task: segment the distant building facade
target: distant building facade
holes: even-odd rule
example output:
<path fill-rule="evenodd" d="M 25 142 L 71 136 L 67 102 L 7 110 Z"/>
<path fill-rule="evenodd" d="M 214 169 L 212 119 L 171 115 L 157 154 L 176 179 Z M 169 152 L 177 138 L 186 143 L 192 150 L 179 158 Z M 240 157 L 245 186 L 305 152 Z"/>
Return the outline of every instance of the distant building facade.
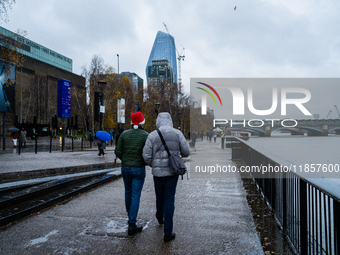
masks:
<path fill-rule="evenodd" d="M 72 59 L 69 58 L 27 39 L 18 36 L 6 29 L 0 26 L 0 59 L 5 59 L 4 52 L 8 49 L 17 51 L 24 55 L 25 60 L 21 67 L 15 67 L 14 73 L 15 89 L 15 111 L 11 113 L 19 116 L 22 111 L 22 123 L 32 123 L 35 115 L 38 124 L 52 124 L 52 118 L 57 112 L 57 84 L 58 80 L 64 79 L 71 82 L 71 115 L 78 115 L 79 127 L 84 127 L 85 123 L 86 95 L 85 78 L 76 74 L 72 73 Z M 7 119 L 8 123 L 5 125 L 13 125 L 13 119 Z M 17 40 L 21 44 L 15 44 Z"/>
<path fill-rule="evenodd" d="M 29 57 L 64 70 L 72 73 L 72 63 L 73 65 L 72 59 L 62 55 L 39 44 L 20 36 L 19 36 L 12 32 L 0 26 L 0 45 L 7 48 L 10 47 L 16 47 L 18 51 L 24 55 L 25 57 Z"/>
<path fill-rule="evenodd" d="M 154 60 L 156 61 L 152 61 L 152 65 L 148 67 L 148 73 L 149 83 L 153 85 L 156 90 L 159 91 L 162 83 L 168 83 L 166 84 L 174 83 L 174 81 L 173 68 L 169 66 L 169 61 L 167 60 Z"/>
<path fill-rule="evenodd" d="M 146 70 L 146 74 L 148 84 L 150 81 L 149 67 L 153 67 L 153 61 L 166 60 L 169 62 L 169 65 L 172 69 L 172 76 L 174 77 L 171 77 L 172 82 L 177 84 L 177 64 L 175 42 L 174 38 L 170 35 L 161 31 L 158 31 L 147 63 Z"/>
<path fill-rule="evenodd" d="M 177 86 L 175 82 L 174 84 L 174 78 L 173 69 L 170 65 L 168 60 L 154 60 L 156 61 L 152 61 L 152 66 L 148 66 L 149 83 L 154 89 L 156 91 L 160 93 L 162 98 L 168 98 L 172 91 L 176 90 L 177 92 Z"/>
<path fill-rule="evenodd" d="M 134 93 L 136 94 L 141 90 L 143 90 L 143 79 L 136 74 L 137 73 L 125 72 L 121 72 L 120 75 L 121 77 L 126 76 L 127 76 L 133 85 L 134 89 Z"/>

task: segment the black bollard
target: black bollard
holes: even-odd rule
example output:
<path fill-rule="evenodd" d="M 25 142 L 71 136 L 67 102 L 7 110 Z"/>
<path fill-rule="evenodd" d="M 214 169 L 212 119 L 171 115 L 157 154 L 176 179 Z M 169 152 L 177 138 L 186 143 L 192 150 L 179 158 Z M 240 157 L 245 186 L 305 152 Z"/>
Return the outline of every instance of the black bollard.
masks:
<path fill-rule="evenodd" d="M 35 154 L 37 154 L 37 137 L 38 137 L 36 133 L 35 135 Z"/>
<path fill-rule="evenodd" d="M 21 151 L 21 146 L 22 144 L 19 138 L 19 144 L 18 155 L 20 155 Z"/>
<path fill-rule="evenodd" d="M 63 130 L 62 145 L 62 153 L 64 151 L 65 139 L 65 118 L 63 118 Z"/>
<path fill-rule="evenodd" d="M 81 139 L 81 150 L 83 150 L 83 136 Z"/>
<path fill-rule="evenodd" d="M 72 152 L 74 149 L 74 137 L 72 135 Z"/>
<path fill-rule="evenodd" d="M 50 138 L 50 154 L 52 150 L 52 141 L 53 135 L 51 135 Z"/>

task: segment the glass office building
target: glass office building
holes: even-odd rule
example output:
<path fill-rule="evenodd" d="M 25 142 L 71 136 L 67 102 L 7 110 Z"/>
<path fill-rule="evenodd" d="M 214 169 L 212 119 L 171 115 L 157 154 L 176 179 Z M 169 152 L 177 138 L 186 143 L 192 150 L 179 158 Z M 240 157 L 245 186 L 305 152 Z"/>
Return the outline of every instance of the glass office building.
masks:
<path fill-rule="evenodd" d="M 173 73 L 174 75 L 173 80 L 176 84 L 177 82 L 177 64 L 175 42 L 174 38 L 170 35 L 166 33 L 159 31 L 158 31 L 148 60 L 146 68 L 146 74 L 147 80 L 149 83 L 148 67 L 152 65 L 152 61 L 164 60 L 168 60 L 170 65 L 173 69 Z"/>
<path fill-rule="evenodd" d="M 143 79 L 139 77 L 136 73 L 126 72 L 121 72 L 120 75 L 120 77 L 127 76 L 131 82 L 134 87 L 134 91 L 136 95 L 140 89 L 143 89 Z"/>
<path fill-rule="evenodd" d="M 49 64 L 67 71 L 72 72 L 72 59 L 71 59 L 60 54 L 43 46 L 25 38 L 18 35 L 0 26 L 0 45 L 6 48 L 15 48 L 21 53 L 26 56 L 36 59 L 45 63 Z M 60 36 L 59 40 L 64 40 L 64 38 Z"/>

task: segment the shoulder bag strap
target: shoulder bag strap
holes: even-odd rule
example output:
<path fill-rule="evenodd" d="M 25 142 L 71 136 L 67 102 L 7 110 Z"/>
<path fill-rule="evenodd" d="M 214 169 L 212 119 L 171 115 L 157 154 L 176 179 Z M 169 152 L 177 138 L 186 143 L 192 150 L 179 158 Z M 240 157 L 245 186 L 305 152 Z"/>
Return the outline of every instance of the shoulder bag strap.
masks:
<path fill-rule="evenodd" d="M 162 134 L 158 128 L 157 131 L 163 144 L 163 145 L 167 152 L 170 157 L 171 154 L 163 137 Z"/>

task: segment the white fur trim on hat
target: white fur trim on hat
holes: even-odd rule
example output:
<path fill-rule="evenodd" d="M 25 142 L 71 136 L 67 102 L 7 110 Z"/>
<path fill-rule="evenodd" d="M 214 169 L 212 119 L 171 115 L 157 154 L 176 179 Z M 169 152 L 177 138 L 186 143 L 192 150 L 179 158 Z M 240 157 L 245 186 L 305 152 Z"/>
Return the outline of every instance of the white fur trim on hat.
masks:
<path fill-rule="evenodd" d="M 138 124 L 143 125 L 145 123 L 145 119 L 142 113 L 139 111 L 140 112 L 132 113 L 131 114 L 131 124 L 134 124 L 134 129 L 138 129 Z"/>

